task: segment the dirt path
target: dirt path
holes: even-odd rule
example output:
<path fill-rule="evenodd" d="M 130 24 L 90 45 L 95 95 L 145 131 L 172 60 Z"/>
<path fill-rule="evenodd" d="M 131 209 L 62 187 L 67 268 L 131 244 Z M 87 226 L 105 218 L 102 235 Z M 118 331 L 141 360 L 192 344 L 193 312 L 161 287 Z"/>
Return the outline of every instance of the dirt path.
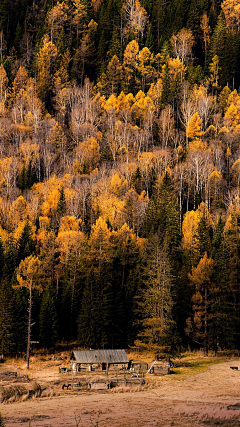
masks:
<path fill-rule="evenodd" d="M 79 393 L 67 392 L 63 395 L 49 399 L 42 398 L 9 404 L 1 404 L 1 411 L 7 427 L 28 427 L 31 420 L 31 427 L 71 427 L 88 427 L 92 426 L 121 427 L 133 427 L 137 426 L 156 427 L 201 427 L 205 426 L 240 427 L 240 371 L 234 371 L 229 368 L 233 365 L 240 366 L 240 361 L 234 362 L 232 361 L 210 366 L 207 371 L 193 375 L 188 375 L 179 382 L 176 375 L 161 378 L 158 387 L 147 390 L 118 393 L 112 391 Z"/>

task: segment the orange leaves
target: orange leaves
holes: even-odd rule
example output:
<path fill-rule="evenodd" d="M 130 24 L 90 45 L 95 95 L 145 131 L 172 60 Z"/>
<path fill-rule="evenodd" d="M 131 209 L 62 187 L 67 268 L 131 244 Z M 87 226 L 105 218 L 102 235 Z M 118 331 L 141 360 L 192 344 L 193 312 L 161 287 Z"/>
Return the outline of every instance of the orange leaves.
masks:
<path fill-rule="evenodd" d="M 204 12 L 201 18 L 200 24 L 200 28 L 202 32 L 202 36 L 204 48 L 204 52 L 206 56 L 207 48 L 207 47 L 210 42 L 210 40 L 211 28 L 209 24 L 209 20 L 206 12 Z"/>
<path fill-rule="evenodd" d="M 107 100 L 104 105 L 105 110 L 110 113 L 116 113 L 118 111 L 119 105 L 118 99 L 113 93 Z"/>
<path fill-rule="evenodd" d="M 5 102 L 7 97 L 7 91 L 8 79 L 7 74 L 2 64 L 0 66 L 0 102 Z"/>
<path fill-rule="evenodd" d="M 77 253 L 82 250 L 85 240 L 85 235 L 80 230 L 82 220 L 78 219 L 73 216 L 68 216 L 63 218 L 62 216 L 60 226 L 56 240 L 56 244 L 60 252 L 60 259 L 62 262 L 66 262 L 71 252 L 74 252 L 75 256 L 77 256 Z"/>
<path fill-rule="evenodd" d="M 191 152 L 206 151 L 207 147 L 207 143 L 199 139 L 194 139 L 194 140 L 189 142 L 189 152 Z"/>
<path fill-rule="evenodd" d="M 182 243 L 183 249 L 188 250 L 192 250 L 196 251 L 197 249 L 197 238 L 196 236 L 199 223 L 203 215 L 201 208 L 199 208 L 195 211 L 188 211 L 184 216 L 183 222 L 182 225 L 182 236 L 183 234 Z"/>
<path fill-rule="evenodd" d="M 207 257 L 207 253 L 205 253 L 204 257 L 200 259 L 199 263 L 196 268 L 193 268 L 192 273 L 193 274 L 189 274 L 189 277 L 191 281 L 195 286 L 197 290 L 200 290 L 202 285 L 210 282 L 210 279 L 213 273 L 214 263 L 212 259 Z"/>
<path fill-rule="evenodd" d="M 48 22 L 50 27 L 51 41 L 56 41 L 59 36 L 61 29 L 64 24 L 68 19 L 69 9 L 68 5 L 64 2 L 64 1 L 60 3 L 59 0 L 56 5 L 49 11 L 48 18 Z M 74 3 L 77 3 L 77 0 L 75 0 Z"/>
<path fill-rule="evenodd" d="M 138 39 L 140 35 L 143 36 L 145 30 L 148 24 L 148 16 L 146 11 L 141 5 L 139 0 L 126 0 L 124 5 L 123 6 L 123 10 L 125 13 L 127 21 L 127 24 L 125 29 L 125 33 L 127 34 L 132 31 L 137 39 Z"/>
<path fill-rule="evenodd" d="M 22 156 L 24 163 L 28 166 L 30 162 L 31 161 L 33 165 L 39 157 L 39 145 L 35 143 L 31 143 L 33 142 L 29 139 L 26 139 L 20 146 L 20 155 Z"/>
<path fill-rule="evenodd" d="M 89 172 L 96 167 L 99 161 L 100 157 L 100 147 L 96 139 L 91 137 L 86 140 L 86 141 L 79 143 L 78 147 L 76 149 L 76 153 L 77 159 L 79 163 L 79 167 L 82 169 L 84 164 L 87 168 L 88 172 Z"/>
<path fill-rule="evenodd" d="M 119 177 L 118 173 L 115 173 L 111 179 L 110 184 L 110 189 L 113 194 L 118 197 L 120 197 L 124 195 L 128 188 L 128 185 L 127 181 L 122 178 Z"/>
<path fill-rule="evenodd" d="M 199 115 L 197 111 L 190 119 L 187 126 L 186 131 L 186 133 L 187 137 L 193 139 L 198 137 L 202 135 L 203 133 L 201 130 L 202 124 L 202 120 Z"/>
<path fill-rule="evenodd" d="M 124 201 L 112 194 L 111 195 L 107 192 L 102 192 L 99 196 L 94 198 L 93 203 L 93 208 L 95 211 L 100 213 L 102 220 L 109 221 L 113 228 L 117 228 L 124 223 L 124 217 L 123 213 L 124 205 Z"/>
<path fill-rule="evenodd" d="M 73 0 L 74 9 L 73 12 L 73 17 L 74 15 L 73 22 L 74 24 L 79 26 L 87 16 L 86 6 L 82 0 Z"/>
<path fill-rule="evenodd" d="M 169 58 L 168 63 L 169 71 L 169 75 L 172 80 L 175 81 L 176 81 L 178 78 L 181 83 L 183 81 L 187 68 L 179 57 L 175 58 Z"/>
<path fill-rule="evenodd" d="M 232 102 L 228 108 L 225 114 L 224 119 L 224 123 L 228 130 L 230 128 L 235 128 L 238 124 L 239 126 L 239 116 L 238 111 L 235 105 Z"/>
<path fill-rule="evenodd" d="M 137 62 L 137 56 L 139 52 L 139 47 L 138 43 L 134 40 L 127 45 L 127 46 L 124 52 L 123 64 L 126 74 L 127 79 L 130 80 L 133 73 L 137 68 L 138 63 Z"/>
<path fill-rule="evenodd" d="M 38 257 L 30 255 L 28 257 L 21 261 L 19 266 L 17 270 L 17 279 L 19 283 L 20 284 L 14 287 L 25 287 L 31 289 L 35 288 L 41 291 L 42 287 L 39 281 L 41 263 Z"/>
<path fill-rule="evenodd" d="M 191 55 L 194 42 L 194 38 L 192 34 L 191 30 L 187 30 L 186 28 L 181 29 L 178 34 L 171 37 L 170 42 L 172 46 L 173 53 L 175 57 L 179 57 L 182 61 L 184 63 L 188 60 Z"/>
<path fill-rule="evenodd" d="M 136 96 L 135 98 L 135 102 L 132 107 L 132 110 L 135 116 L 138 118 L 144 119 L 144 116 L 150 111 L 154 111 L 155 109 L 155 107 L 151 98 L 147 95 L 145 95 L 143 91 L 139 91 Z"/>
<path fill-rule="evenodd" d="M 43 45 L 38 54 L 37 57 L 36 63 L 38 75 L 37 76 L 38 84 L 38 88 L 40 96 L 44 99 L 46 95 L 46 91 L 48 91 L 51 83 L 51 72 L 54 67 L 54 65 L 57 55 L 57 47 L 50 41 L 48 37 L 45 37 L 43 41 Z"/>
<path fill-rule="evenodd" d="M 227 26 L 230 31 L 235 32 L 239 30 L 240 20 L 240 1 L 238 0 L 224 0 L 221 4 L 222 10 L 223 10 Z"/>
<path fill-rule="evenodd" d="M 13 203 L 10 212 L 10 216 L 12 219 L 11 223 L 12 222 L 15 226 L 16 225 L 20 222 L 26 220 L 27 217 L 29 216 L 30 212 L 28 204 L 22 195 L 20 195 Z"/>
<path fill-rule="evenodd" d="M 52 217 L 56 215 L 57 209 L 60 194 L 60 190 L 63 186 L 66 200 L 67 208 L 68 211 L 68 206 L 72 206 L 72 210 L 77 202 L 77 197 L 76 192 L 71 186 L 71 176 L 67 174 L 61 179 L 57 179 L 55 175 L 52 175 L 48 181 L 41 183 L 34 184 L 32 188 L 32 193 L 37 199 L 38 205 L 38 211 L 41 216 Z"/>

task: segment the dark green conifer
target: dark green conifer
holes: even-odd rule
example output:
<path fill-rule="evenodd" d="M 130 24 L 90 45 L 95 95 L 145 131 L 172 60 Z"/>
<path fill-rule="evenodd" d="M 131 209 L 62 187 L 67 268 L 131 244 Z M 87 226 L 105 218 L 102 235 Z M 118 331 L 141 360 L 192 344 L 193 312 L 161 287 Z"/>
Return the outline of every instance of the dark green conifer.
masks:
<path fill-rule="evenodd" d="M 57 213 L 58 213 L 60 217 L 64 216 L 66 212 L 66 200 L 64 190 L 64 188 L 63 185 L 59 191 L 60 192 L 59 199 L 57 207 Z"/>
<path fill-rule="evenodd" d="M 55 297 L 51 285 L 48 285 L 43 294 L 43 298 L 42 299 L 39 319 L 40 335 L 41 342 L 44 347 L 48 349 L 53 347 L 56 343 L 58 335 L 57 332 L 57 314 L 55 302 Z"/>
<path fill-rule="evenodd" d="M 13 309 L 13 291 L 11 285 L 6 279 L 3 279 L 0 284 L 0 299 L 1 303 L 0 304 L 0 351 L 2 356 L 7 354 L 11 354 L 13 347 L 13 330 L 14 326 Z"/>
<path fill-rule="evenodd" d="M 21 260 L 22 260 L 29 256 L 34 252 L 35 248 L 35 243 L 32 236 L 32 230 L 30 225 L 29 218 L 27 218 L 23 231 L 19 240 L 18 246 L 18 250 L 17 263 L 19 264 Z"/>

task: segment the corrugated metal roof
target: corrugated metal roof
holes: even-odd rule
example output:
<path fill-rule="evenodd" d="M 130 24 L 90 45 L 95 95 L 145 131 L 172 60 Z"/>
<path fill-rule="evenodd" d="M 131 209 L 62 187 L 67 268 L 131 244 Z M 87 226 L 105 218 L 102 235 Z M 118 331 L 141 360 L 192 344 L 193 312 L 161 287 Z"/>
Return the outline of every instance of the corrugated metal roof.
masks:
<path fill-rule="evenodd" d="M 73 351 L 70 358 L 71 361 L 75 361 L 78 363 L 94 364 L 95 363 L 109 363 L 107 364 L 114 363 L 114 364 L 121 363 L 128 363 L 129 361 L 127 356 L 125 350 L 84 350 L 82 351 Z"/>

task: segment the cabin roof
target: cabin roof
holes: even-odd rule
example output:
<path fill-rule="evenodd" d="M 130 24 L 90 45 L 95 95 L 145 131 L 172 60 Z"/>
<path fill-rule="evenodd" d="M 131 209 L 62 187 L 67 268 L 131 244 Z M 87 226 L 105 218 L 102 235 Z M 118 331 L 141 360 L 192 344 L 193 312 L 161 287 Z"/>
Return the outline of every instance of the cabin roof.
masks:
<path fill-rule="evenodd" d="M 86 364 L 103 363 L 109 363 L 107 364 L 114 363 L 112 364 L 124 363 L 124 364 L 129 362 L 129 360 L 126 354 L 125 350 L 84 350 L 80 351 L 73 351 L 70 358 L 70 361 L 76 361 L 76 363 Z"/>

